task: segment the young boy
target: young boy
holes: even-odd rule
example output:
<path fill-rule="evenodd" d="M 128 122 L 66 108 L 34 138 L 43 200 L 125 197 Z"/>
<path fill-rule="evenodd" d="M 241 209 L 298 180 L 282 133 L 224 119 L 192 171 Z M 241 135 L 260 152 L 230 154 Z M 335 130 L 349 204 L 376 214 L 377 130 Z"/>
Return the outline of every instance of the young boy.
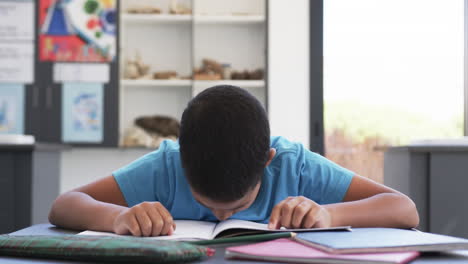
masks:
<path fill-rule="evenodd" d="M 417 227 L 419 220 L 415 204 L 406 196 L 394 190 L 357 175 L 306 149 L 300 144 L 291 142 L 281 137 L 270 137 L 269 124 L 265 110 L 251 94 L 237 87 L 224 85 L 207 89 L 190 101 L 182 116 L 179 142 L 164 141 L 159 149 L 116 171 L 112 175 L 63 194 L 54 202 L 49 217 L 51 223 L 65 228 L 98 230 L 138 236 L 172 235 L 176 227 L 172 219 L 189 219 L 215 221 L 230 218 L 249 220 L 267 223 L 271 229 L 282 227 L 295 228 L 326 227 L 348 225 L 355 227 Z"/>

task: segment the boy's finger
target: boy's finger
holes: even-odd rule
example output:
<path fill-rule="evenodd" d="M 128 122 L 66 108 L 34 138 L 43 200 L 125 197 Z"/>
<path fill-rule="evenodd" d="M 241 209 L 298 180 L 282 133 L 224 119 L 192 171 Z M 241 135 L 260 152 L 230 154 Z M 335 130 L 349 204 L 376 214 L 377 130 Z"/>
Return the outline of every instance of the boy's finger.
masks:
<path fill-rule="evenodd" d="M 302 200 L 298 198 L 296 199 L 292 199 L 288 201 L 282 206 L 280 215 L 281 219 L 280 218 L 281 225 L 287 228 L 289 228 L 292 226 L 291 223 L 293 213 L 295 208 L 298 204 L 302 202 Z"/>
<path fill-rule="evenodd" d="M 173 224 L 173 219 L 171 214 L 170 213 L 162 204 L 158 203 L 155 207 L 159 212 L 166 220 L 170 220 L 171 224 Z"/>
<path fill-rule="evenodd" d="M 174 228 L 173 225 L 174 222 L 172 217 L 170 213 L 162 206 L 159 206 L 155 208 L 157 209 L 159 213 L 160 214 L 164 224 L 163 223 L 163 227 L 161 230 L 161 235 L 167 235 L 169 232 L 171 227 Z"/>
<path fill-rule="evenodd" d="M 139 210 L 135 212 L 136 221 L 137 219 L 141 232 L 141 236 L 145 236 L 146 237 L 151 235 L 153 226 L 153 223 L 147 213 L 143 210 Z"/>
<path fill-rule="evenodd" d="M 317 215 L 319 210 L 315 207 L 313 208 L 311 208 L 307 214 L 305 216 L 302 224 L 304 228 L 310 228 L 314 227 L 317 221 Z"/>
<path fill-rule="evenodd" d="M 273 229 L 275 229 L 280 228 L 276 226 L 278 225 L 280 216 L 281 210 L 282 205 L 287 201 L 285 200 L 282 201 L 276 205 L 274 207 L 270 216 L 269 225 L 268 223 L 268 228 Z"/>
<path fill-rule="evenodd" d="M 161 235 L 169 235 L 171 233 L 172 235 L 171 230 L 173 230 L 173 227 L 171 223 L 169 222 L 163 221 L 164 223 L 163 227 L 161 231 Z"/>
<path fill-rule="evenodd" d="M 127 227 L 131 235 L 136 236 L 141 236 L 141 231 L 137 220 L 135 215 L 132 214 L 129 218 L 128 222 L 127 223 Z"/>
<path fill-rule="evenodd" d="M 150 207 L 147 212 L 151 220 L 152 224 L 151 236 L 159 236 L 163 225 L 161 218 L 162 220 L 162 218 L 157 209 L 153 207 Z"/>
<path fill-rule="evenodd" d="M 156 208 L 160 214 L 164 219 L 164 220 L 168 222 L 169 222 L 172 226 L 174 222 L 172 216 L 167 210 L 167 209 L 162 206 L 160 206 L 156 207 Z"/>
<path fill-rule="evenodd" d="M 302 223 L 304 218 L 308 212 L 309 212 L 313 205 L 309 202 L 311 201 L 303 201 L 299 203 L 294 209 L 292 216 L 291 224 L 293 228 L 300 228 L 302 227 L 301 224 Z"/>
<path fill-rule="evenodd" d="M 174 227 L 171 225 L 167 235 L 169 235 L 169 236 L 173 234 L 174 232 Z"/>
<path fill-rule="evenodd" d="M 163 218 L 164 225 L 161 231 L 161 235 L 168 235 L 173 229 L 173 224 L 172 217 L 166 215 L 162 215 L 162 220 Z"/>

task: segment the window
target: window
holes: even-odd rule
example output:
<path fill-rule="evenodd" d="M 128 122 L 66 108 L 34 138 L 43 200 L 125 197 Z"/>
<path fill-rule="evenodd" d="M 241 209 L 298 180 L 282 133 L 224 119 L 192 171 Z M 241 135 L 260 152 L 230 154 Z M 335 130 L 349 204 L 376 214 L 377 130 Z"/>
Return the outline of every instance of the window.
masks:
<path fill-rule="evenodd" d="M 334 0 L 324 2 L 324 95 L 325 153 L 327 157 L 359 174 L 383 182 L 383 148 L 392 145 L 404 145 L 418 139 L 439 138 L 451 138 L 463 136 L 464 90 L 463 86 L 464 44 L 464 0 L 445 1 L 441 0 Z"/>

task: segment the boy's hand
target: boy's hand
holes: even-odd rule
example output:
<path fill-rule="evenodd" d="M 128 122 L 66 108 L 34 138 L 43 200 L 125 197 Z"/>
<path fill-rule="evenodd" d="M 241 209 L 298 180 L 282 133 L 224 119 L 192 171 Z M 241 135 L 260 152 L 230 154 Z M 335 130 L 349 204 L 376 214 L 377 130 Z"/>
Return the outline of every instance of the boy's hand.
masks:
<path fill-rule="evenodd" d="M 127 208 L 120 212 L 114 220 L 113 229 L 116 234 L 124 235 L 125 234 L 130 234 L 134 236 L 147 236 L 172 235 L 175 229 L 175 224 L 172 217 L 165 207 L 160 202 L 144 202 L 129 208 Z"/>
<path fill-rule="evenodd" d="M 303 196 L 297 197 L 289 197 L 278 204 L 273 208 L 268 227 L 271 229 L 278 229 L 282 227 L 291 228 L 310 228 L 314 227 L 321 228 L 331 227 L 331 217 L 330 213 L 326 208 Z"/>

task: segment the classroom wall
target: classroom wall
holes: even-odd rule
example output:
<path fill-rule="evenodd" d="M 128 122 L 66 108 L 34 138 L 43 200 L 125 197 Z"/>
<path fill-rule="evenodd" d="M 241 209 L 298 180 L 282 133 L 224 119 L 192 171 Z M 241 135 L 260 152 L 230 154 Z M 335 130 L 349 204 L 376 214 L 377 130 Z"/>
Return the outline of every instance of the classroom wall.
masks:
<path fill-rule="evenodd" d="M 268 8 L 268 107 L 272 135 L 281 135 L 291 140 L 300 142 L 309 147 L 309 141 L 309 4 L 308 0 L 295 0 L 295 5 L 285 1 L 269 1 Z M 89 148 L 76 147 L 71 150 L 65 151 L 62 154 L 60 193 L 64 192 L 95 180 L 101 177 L 110 175 L 112 171 L 126 164 L 151 151 L 146 149 Z"/>
<path fill-rule="evenodd" d="M 86 184 L 103 177 L 111 175 L 113 171 L 152 151 L 149 149 L 126 149 L 104 148 L 74 148 L 62 152 L 61 161 L 60 193 L 62 193 L 82 185 Z"/>
<path fill-rule="evenodd" d="M 272 135 L 280 135 L 292 140 L 300 142 L 309 147 L 309 74 L 309 56 L 310 52 L 309 37 L 309 0 L 295 0 L 293 5 L 291 1 L 269 1 L 268 12 L 268 104 Z"/>

